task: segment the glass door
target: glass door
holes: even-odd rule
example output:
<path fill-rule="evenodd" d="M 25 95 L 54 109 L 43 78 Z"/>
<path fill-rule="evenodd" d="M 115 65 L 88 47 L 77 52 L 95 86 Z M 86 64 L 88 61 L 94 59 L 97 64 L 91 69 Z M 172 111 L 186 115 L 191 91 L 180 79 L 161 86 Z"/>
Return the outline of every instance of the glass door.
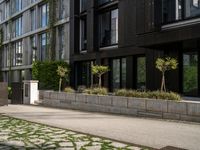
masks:
<path fill-rule="evenodd" d="M 183 94 L 190 96 L 197 96 L 198 94 L 198 53 L 196 52 L 185 52 L 183 55 Z"/>

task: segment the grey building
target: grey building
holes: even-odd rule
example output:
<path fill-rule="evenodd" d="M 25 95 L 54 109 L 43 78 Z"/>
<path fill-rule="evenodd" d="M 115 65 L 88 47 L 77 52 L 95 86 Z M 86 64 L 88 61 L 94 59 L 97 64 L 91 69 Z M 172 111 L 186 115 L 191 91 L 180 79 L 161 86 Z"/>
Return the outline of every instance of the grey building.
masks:
<path fill-rule="evenodd" d="M 54 55 L 54 60 L 60 60 L 69 61 L 69 24 L 70 8 L 69 6 L 70 0 L 57 0 L 53 1 L 37 0 L 0 0 L 0 25 L 3 30 L 3 45 L 1 51 L 1 72 L 3 77 L 3 81 L 10 82 L 20 82 L 23 80 L 27 80 L 31 79 L 31 72 L 32 64 L 35 60 L 39 60 L 44 61 L 49 59 L 49 48 L 50 42 L 52 45 L 52 40 L 49 39 L 51 28 L 54 32 L 53 36 Z M 54 9 L 53 13 L 48 13 L 53 11 Z"/>

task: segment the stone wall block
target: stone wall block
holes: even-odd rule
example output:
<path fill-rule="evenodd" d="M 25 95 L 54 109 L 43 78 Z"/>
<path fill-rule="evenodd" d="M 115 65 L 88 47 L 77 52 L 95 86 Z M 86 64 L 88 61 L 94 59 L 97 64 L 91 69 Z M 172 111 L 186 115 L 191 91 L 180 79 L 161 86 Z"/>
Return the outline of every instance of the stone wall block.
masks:
<path fill-rule="evenodd" d="M 200 103 L 189 103 L 187 104 L 188 108 L 188 115 L 190 115 L 199 116 L 200 118 Z"/>
<path fill-rule="evenodd" d="M 39 99 L 44 99 L 44 94 L 47 92 L 45 91 L 40 90 L 39 93 Z"/>
<path fill-rule="evenodd" d="M 99 102 L 99 96 L 97 95 L 88 95 L 86 98 L 86 102 L 89 104 L 97 104 L 98 106 Z"/>
<path fill-rule="evenodd" d="M 56 92 L 50 92 L 50 99 L 54 100 L 58 99 L 58 93 Z"/>
<path fill-rule="evenodd" d="M 145 110 L 146 108 L 146 100 L 144 99 L 138 98 L 134 98 L 130 97 L 129 99 L 128 97 L 128 108 L 133 108 L 141 110 Z"/>
<path fill-rule="evenodd" d="M 183 102 L 180 102 L 168 101 L 168 113 L 183 114 L 187 114 L 187 104 Z"/>
<path fill-rule="evenodd" d="M 111 106 L 112 104 L 112 96 L 99 96 L 99 103 L 100 105 Z"/>
<path fill-rule="evenodd" d="M 115 107 L 122 107 L 127 108 L 128 106 L 128 98 L 126 97 L 112 96 L 112 105 Z"/>
<path fill-rule="evenodd" d="M 65 100 L 66 93 L 62 92 L 58 93 L 58 100 Z"/>
<path fill-rule="evenodd" d="M 77 102 L 86 103 L 86 98 L 87 96 L 83 94 L 76 94 L 76 100 Z"/>
<path fill-rule="evenodd" d="M 167 112 L 167 101 L 163 100 L 154 100 L 148 99 L 150 100 L 146 100 L 146 109 L 149 111 L 154 111 L 163 112 Z"/>
<path fill-rule="evenodd" d="M 75 101 L 76 99 L 76 94 L 74 93 L 66 93 L 65 96 L 65 100 Z"/>

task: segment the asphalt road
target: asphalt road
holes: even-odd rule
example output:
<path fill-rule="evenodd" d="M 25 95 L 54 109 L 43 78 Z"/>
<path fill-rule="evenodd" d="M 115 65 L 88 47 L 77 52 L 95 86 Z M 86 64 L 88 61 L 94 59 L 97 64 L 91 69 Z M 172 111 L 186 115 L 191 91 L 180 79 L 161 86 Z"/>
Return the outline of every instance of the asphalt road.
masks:
<path fill-rule="evenodd" d="M 179 122 L 162 120 L 130 117 L 113 115 L 108 114 L 94 113 L 71 110 L 58 109 L 42 107 L 34 106 L 10 105 L 8 106 L 0 107 L 0 113 L 6 114 L 6 115 L 34 122 L 41 123 L 53 126 L 67 129 L 94 135 L 108 138 L 124 142 L 132 143 L 137 145 L 141 145 L 155 148 L 160 149 L 165 147 L 170 146 L 192 150 L 200 150 L 200 124 L 195 123 Z"/>

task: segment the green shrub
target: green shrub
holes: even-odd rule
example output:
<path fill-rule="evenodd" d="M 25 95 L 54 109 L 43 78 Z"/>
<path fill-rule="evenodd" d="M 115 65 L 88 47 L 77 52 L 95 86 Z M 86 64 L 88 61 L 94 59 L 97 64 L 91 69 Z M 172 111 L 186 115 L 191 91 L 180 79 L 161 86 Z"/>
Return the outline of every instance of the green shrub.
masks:
<path fill-rule="evenodd" d="M 85 91 L 86 87 L 85 85 L 82 85 L 78 86 L 77 92 L 79 93 L 83 93 Z"/>
<path fill-rule="evenodd" d="M 151 92 L 148 92 L 148 98 L 160 99 L 169 100 L 179 100 L 177 101 L 181 100 L 181 98 L 179 94 L 172 92 L 166 92 L 155 91 Z"/>
<path fill-rule="evenodd" d="M 84 93 L 98 95 L 108 95 L 108 90 L 105 88 L 90 88 L 86 89 L 82 92 Z"/>
<path fill-rule="evenodd" d="M 11 99 L 12 93 L 12 88 L 10 87 L 8 87 L 8 99 Z"/>
<path fill-rule="evenodd" d="M 172 92 L 166 92 L 154 91 L 142 92 L 134 90 L 131 90 L 122 89 L 115 91 L 115 95 L 118 96 L 132 97 L 143 98 L 161 99 L 166 100 L 175 100 L 179 101 L 181 98 L 179 94 Z"/>
<path fill-rule="evenodd" d="M 66 87 L 64 90 L 64 92 L 69 93 L 75 93 L 75 90 L 70 87 Z"/>
<path fill-rule="evenodd" d="M 61 61 L 47 61 L 43 62 L 37 61 L 33 63 L 32 74 L 34 80 L 39 80 L 39 89 L 46 90 L 58 90 L 59 86 L 59 75 L 57 73 L 58 66 L 61 66 L 65 68 L 69 68 L 69 67 L 68 63 Z M 65 83 L 65 84 L 70 80 L 67 78 L 66 77 L 64 81 L 63 79 L 63 83 Z"/>

